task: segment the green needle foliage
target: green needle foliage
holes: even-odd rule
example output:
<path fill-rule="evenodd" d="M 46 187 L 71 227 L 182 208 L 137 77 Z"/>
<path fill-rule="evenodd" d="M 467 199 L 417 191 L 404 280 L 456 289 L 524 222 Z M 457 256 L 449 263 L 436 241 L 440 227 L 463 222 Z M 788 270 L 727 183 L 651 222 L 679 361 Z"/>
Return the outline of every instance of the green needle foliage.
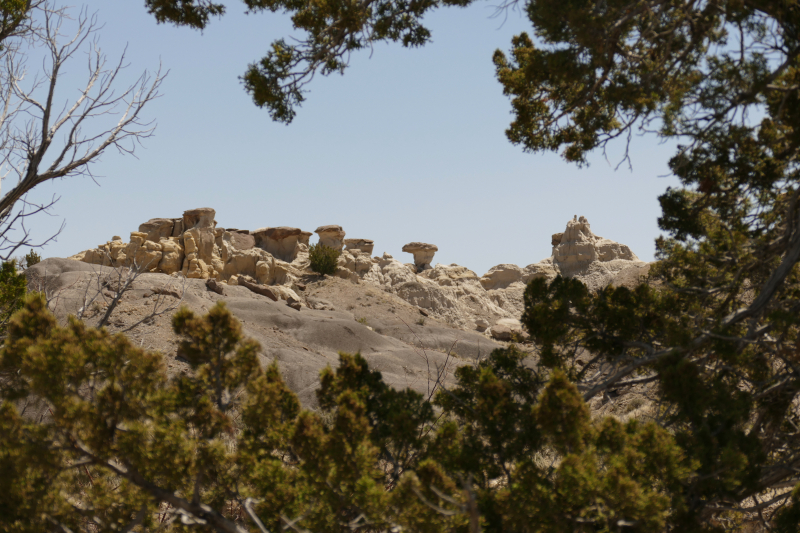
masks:
<path fill-rule="evenodd" d="M 317 412 L 303 411 L 273 366 L 261 371 L 256 350 L 221 307 L 200 320 L 183 311 L 175 321 L 194 373 L 168 380 L 157 356 L 74 321 L 60 328 L 35 295 L 11 321 L 0 370 L 4 402 L 0 418 L 0 514 L 8 531 L 45 529 L 119 530 L 134 522 L 151 530 L 158 521 L 173 529 L 243 531 L 262 522 L 267 529 L 463 531 L 718 531 L 735 528 L 743 510 L 781 533 L 800 532 L 800 197 L 800 6 L 796 0 L 676 1 L 646 0 L 526 0 L 522 5 L 536 36 L 515 36 L 510 53 L 495 52 L 496 73 L 514 108 L 508 139 L 529 151 L 560 151 L 567 161 L 585 164 L 588 153 L 639 130 L 681 143 L 669 166 L 682 184 L 663 193 L 657 259 L 646 282 L 633 289 L 609 287 L 593 294 L 576 280 L 534 281 L 526 289 L 524 323 L 542 353 L 535 369 L 512 347 L 456 372 L 456 382 L 430 401 L 414 392 L 388 389 L 360 356 L 342 355 L 339 368 L 323 374 Z M 286 11 L 306 37 L 291 43 L 280 39 L 244 74 L 245 87 L 276 120 L 290 122 L 313 73 L 343 72 L 348 53 L 383 39 L 418 47 L 430 39 L 421 17 L 440 5 L 467 5 L 468 1 L 289 2 L 244 0 L 249 11 Z M 655 401 L 650 422 L 591 419 L 586 402 L 649 384 Z M 202 0 L 147 1 L 158 20 L 201 27 L 223 7 Z"/>
<path fill-rule="evenodd" d="M 25 276 L 17 270 L 16 260 L 12 260 L 3 262 L 0 268 L 0 338 L 4 338 L 8 321 L 13 313 L 14 313 L 22 307 L 27 285 Z"/>
<path fill-rule="evenodd" d="M 390 388 L 360 355 L 341 354 L 339 367 L 322 372 L 316 411 L 303 410 L 273 364 L 262 370 L 255 341 L 242 338 L 241 327 L 221 302 L 202 318 L 182 309 L 173 320 L 175 331 L 184 338 L 179 348 L 193 370 L 167 378 L 162 356 L 136 347 L 125 337 L 90 328 L 74 318 L 60 327 L 40 294 L 30 294 L 12 321 L 0 364 L 2 399 L 0 414 L 0 530 L 14 532 L 51 530 L 92 531 L 257 531 L 279 531 L 292 525 L 307 531 L 383 531 L 400 528 L 411 531 L 618 531 L 622 527 L 644 532 L 662 530 L 686 504 L 684 490 L 694 465 L 670 433 L 652 423 L 593 420 L 575 385 L 559 370 L 547 377 L 525 364 L 525 355 L 514 348 L 497 351 L 477 365 L 458 369 L 455 386 L 439 393 L 433 403 L 417 392 Z"/>
<path fill-rule="evenodd" d="M 25 268 L 29 268 L 40 262 L 41 262 L 42 258 L 35 250 L 31 250 L 29 253 L 24 256 L 25 264 Z"/>
<path fill-rule="evenodd" d="M 325 275 L 333 275 L 336 271 L 338 264 L 338 259 L 341 253 L 340 251 L 322 244 L 314 244 L 309 247 L 309 254 L 310 266 L 313 271 Z"/>
<path fill-rule="evenodd" d="M 526 151 L 559 151 L 567 161 L 586 165 L 588 153 L 637 132 L 650 133 L 680 144 L 668 165 L 681 184 L 660 196 L 662 237 L 656 242 L 658 264 L 651 269 L 648 283 L 632 289 L 610 287 L 593 295 L 575 280 L 535 281 L 527 288 L 524 322 L 541 349 L 542 365 L 571 379 L 585 401 L 650 383 L 657 398 L 657 423 L 673 436 L 693 474 L 683 482 L 682 495 L 673 505 L 670 523 L 683 532 L 724 524 L 731 509 L 747 509 L 772 524 L 775 506 L 785 505 L 783 518 L 774 518 L 784 531 L 797 531 L 798 500 L 787 491 L 800 485 L 800 267 L 800 4 L 795 0 L 716 0 L 698 1 L 626 0 L 526 0 L 520 4 L 533 29 L 512 39 L 510 52 L 494 52 L 497 79 L 511 100 L 514 118 L 506 135 Z M 374 0 L 355 4 L 301 2 L 263 5 L 285 8 L 309 38 L 291 46 L 280 43 L 255 69 L 262 74 L 264 98 L 277 120 L 290 120 L 308 70 L 341 71 L 340 51 L 357 50 L 368 40 L 402 35 L 383 30 L 402 23 L 417 29 L 424 13 L 447 3 L 424 2 L 414 7 Z M 512 452 L 481 434 L 471 444 L 477 451 L 491 445 L 495 457 Z M 411 44 L 423 44 L 429 36 L 416 29 Z"/>

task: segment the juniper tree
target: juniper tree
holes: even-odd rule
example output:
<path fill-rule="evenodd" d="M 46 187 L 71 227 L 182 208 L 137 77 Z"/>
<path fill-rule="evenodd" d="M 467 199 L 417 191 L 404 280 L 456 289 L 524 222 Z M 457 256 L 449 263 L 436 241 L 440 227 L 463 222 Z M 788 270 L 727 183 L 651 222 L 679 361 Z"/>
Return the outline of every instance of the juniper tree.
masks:
<path fill-rule="evenodd" d="M 192 371 L 167 377 L 162 355 L 137 348 L 124 336 L 89 327 L 74 318 L 60 327 L 41 295 L 32 294 L 12 320 L 0 365 L 0 529 L 7 531 L 275 531 L 292 528 L 310 531 L 383 531 L 400 529 L 420 532 L 528 530 L 533 531 L 656 531 L 666 526 L 683 500 L 682 486 L 693 470 L 671 435 L 653 423 L 593 421 L 575 386 L 560 371 L 547 378 L 524 365 L 525 355 L 514 348 L 497 351 L 477 366 L 458 369 L 456 386 L 439 394 L 435 407 L 419 392 L 389 388 L 360 355 L 341 354 L 338 368 L 322 372 L 317 411 L 303 410 L 273 363 L 262 370 L 257 343 L 242 336 L 241 327 L 222 303 L 201 318 L 184 309 L 173 320 L 175 332 L 185 338 L 180 347 Z"/>
<path fill-rule="evenodd" d="M 532 36 L 524 32 L 512 40 L 510 52 L 494 52 L 497 79 L 511 100 L 514 119 L 507 131 L 510 141 L 529 152 L 559 151 L 567 161 L 585 165 L 589 153 L 638 132 L 675 140 L 679 145 L 668 166 L 681 183 L 660 196 L 662 237 L 656 243 L 657 264 L 651 271 L 650 283 L 631 290 L 613 287 L 591 295 L 575 281 L 533 282 L 526 294 L 525 322 L 547 365 L 565 372 L 587 400 L 610 389 L 622 391 L 635 384 L 652 383 L 658 392 L 661 426 L 672 432 L 696 471 L 685 487 L 679 525 L 684 529 L 742 507 L 754 512 L 792 501 L 796 517 L 800 478 L 800 364 L 798 360 L 800 228 L 798 154 L 800 147 L 800 6 L 796 0 L 623 0 L 585 1 L 527 0 L 502 5 L 519 5 L 532 26 Z M 249 10 L 286 10 L 306 37 L 295 43 L 277 40 L 266 57 L 252 65 L 243 78 L 257 105 L 268 107 L 275 120 L 291 121 L 309 73 L 343 71 L 348 54 L 379 40 L 395 40 L 409 46 L 423 45 L 430 36 L 422 24 L 424 14 L 439 7 L 470 2 L 412 2 L 381 0 L 324 3 L 245 0 Z M 584 349 L 605 372 L 596 374 L 574 364 Z M 203 10 L 209 4 L 178 2 Z"/>

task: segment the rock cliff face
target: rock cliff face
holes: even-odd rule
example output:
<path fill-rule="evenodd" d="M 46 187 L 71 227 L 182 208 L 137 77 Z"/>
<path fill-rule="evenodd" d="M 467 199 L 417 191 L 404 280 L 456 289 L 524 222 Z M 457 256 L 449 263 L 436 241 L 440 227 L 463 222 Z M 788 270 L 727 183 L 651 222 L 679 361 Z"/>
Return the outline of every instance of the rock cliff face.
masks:
<path fill-rule="evenodd" d="M 508 264 L 499 264 L 480 277 L 464 266 L 431 264 L 437 245 L 415 242 L 404 246 L 403 251 L 414 254 L 414 264 L 404 264 L 387 253 L 372 258 L 374 242 L 368 239 L 344 239 L 345 231 L 338 225 L 323 226 L 316 230 L 321 243 L 341 250 L 336 276 L 357 283 L 371 284 L 420 308 L 426 314 L 446 321 L 458 327 L 502 335 L 519 329 L 518 319 L 523 311 L 523 295 L 526 284 L 534 278 L 552 279 L 558 275 L 578 278 L 594 290 L 623 279 L 635 281 L 639 275 L 646 274 L 648 267 L 625 245 L 594 235 L 587 220 L 576 216 L 567 223 L 565 232 L 552 235 L 553 251 L 551 257 L 525 267 Z M 221 285 L 272 285 L 281 299 L 313 307 L 300 296 L 306 279 L 315 274 L 309 269 L 308 248 L 311 233 L 298 228 L 268 227 L 253 231 L 218 228 L 213 208 L 187 210 L 181 218 L 160 218 L 146 221 L 132 234 L 127 244 L 118 236 L 96 248 L 76 254 L 71 259 L 110 267 L 132 267 L 154 273 L 200 279 L 212 279 Z"/>

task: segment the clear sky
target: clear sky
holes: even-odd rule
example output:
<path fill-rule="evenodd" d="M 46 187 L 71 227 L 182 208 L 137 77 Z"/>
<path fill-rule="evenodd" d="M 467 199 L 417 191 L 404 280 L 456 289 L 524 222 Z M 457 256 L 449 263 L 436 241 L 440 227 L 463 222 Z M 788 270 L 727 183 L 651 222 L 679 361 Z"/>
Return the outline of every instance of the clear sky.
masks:
<path fill-rule="evenodd" d="M 43 257 L 64 257 L 105 242 L 115 235 L 127 236 L 151 217 L 179 217 L 185 209 L 215 207 L 219 226 L 251 229 L 268 226 L 295 226 L 311 232 L 320 225 L 340 224 L 350 237 L 374 239 L 376 255 L 387 252 L 407 262 L 412 256 L 400 251 L 406 242 L 421 241 L 439 245 L 434 262 L 463 264 L 480 275 L 498 263 L 531 264 L 549 256 L 551 234 L 561 231 L 574 214 L 586 216 L 597 234 L 629 245 L 641 259 L 652 260 L 659 212 L 657 197 L 674 179 L 665 177 L 671 149 L 651 137 L 635 139 L 632 148 L 633 169 L 615 169 L 623 146 L 617 145 L 607 159 L 596 153 L 587 169 L 565 163 L 557 154 L 526 154 L 508 142 L 503 132 L 511 120 L 510 105 L 495 78 L 491 56 L 496 48 L 508 50 L 512 35 L 529 29 L 528 20 L 514 12 L 494 19 L 492 3 L 442 10 L 426 18 L 434 42 L 420 49 L 407 49 L 395 44 L 375 46 L 374 50 L 355 54 L 344 76 L 315 77 L 306 101 L 291 126 L 273 123 L 266 112 L 254 107 L 238 80 L 248 63 L 261 57 L 272 40 L 294 34 L 288 19 L 276 14 L 244 15 L 244 4 L 231 0 L 227 16 L 213 22 L 204 33 L 155 23 L 140 0 L 91 0 L 85 3 L 104 26 L 99 33 L 101 47 L 113 59 L 128 45 L 129 80 L 161 63 L 169 72 L 160 97 L 145 112 L 158 123 L 156 135 L 137 151 L 137 158 L 108 152 L 94 168 L 99 186 L 86 177 L 66 180 L 38 187 L 36 197 L 61 195 L 52 217 L 42 216 L 30 222 L 36 237 L 45 237 L 64 220 L 67 225 L 57 241 L 44 248 Z M 75 94 L 85 63 L 75 63 L 64 84 L 62 98 Z"/>

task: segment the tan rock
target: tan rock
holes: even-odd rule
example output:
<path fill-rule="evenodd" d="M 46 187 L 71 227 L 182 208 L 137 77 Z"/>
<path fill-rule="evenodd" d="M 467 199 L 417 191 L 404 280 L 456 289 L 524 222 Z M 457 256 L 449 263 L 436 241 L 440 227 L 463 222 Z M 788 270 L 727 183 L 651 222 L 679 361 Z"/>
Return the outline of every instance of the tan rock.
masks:
<path fill-rule="evenodd" d="M 161 238 L 160 243 L 162 250 L 162 256 L 158 266 L 159 271 L 166 274 L 172 274 L 181 271 L 184 257 L 184 248 L 181 244 L 178 238 L 175 237 Z"/>
<path fill-rule="evenodd" d="M 251 249 L 255 247 L 255 238 L 247 232 L 248 233 L 240 232 L 230 233 L 230 242 L 233 248 L 239 250 L 247 250 Z"/>
<path fill-rule="evenodd" d="M 140 225 L 138 231 L 146 234 L 146 240 L 152 241 L 158 243 L 163 238 L 171 237 L 173 233 L 175 223 L 174 219 L 154 218 Z"/>
<path fill-rule="evenodd" d="M 580 276 L 588 272 L 590 268 L 593 263 L 611 263 L 619 261 L 641 263 L 637 256 L 626 245 L 595 235 L 591 230 L 589 222 L 585 217 L 576 215 L 567 225 L 560 243 L 553 248 L 552 262 L 555 268 L 564 276 Z M 620 270 L 616 266 L 608 265 L 605 270 Z"/>
<path fill-rule="evenodd" d="M 319 226 L 315 231 L 319 237 L 319 244 L 321 244 L 335 249 L 340 251 L 343 250 L 345 233 L 341 226 L 335 225 Z"/>
<path fill-rule="evenodd" d="M 345 250 L 359 250 L 366 253 L 370 256 L 373 252 L 374 248 L 374 241 L 367 239 L 346 239 L 343 241 L 346 247 Z"/>
<path fill-rule="evenodd" d="M 218 294 L 223 296 L 225 295 L 225 291 L 222 283 L 218 283 L 215 279 L 211 278 L 206 281 L 206 285 L 207 289 Z"/>
<path fill-rule="evenodd" d="M 210 208 L 200 208 L 185 211 L 183 218 L 183 228 L 189 228 L 184 231 L 182 238 L 185 250 L 185 256 L 182 268 L 183 275 L 189 278 L 195 278 L 206 279 L 210 277 L 219 277 L 224 267 L 220 249 L 217 242 L 225 232 L 215 232 L 214 210 Z"/>
<path fill-rule="evenodd" d="M 302 301 L 302 299 L 298 296 L 296 292 L 287 286 L 283 285 L 279 285 L 272 288 L 279 293 L 279 298 L 288 302 L 291 299 L 297 301 Z"/>
<path fill-rule="evenodd" d="M 261 260 L 256 265 L 256 278 L 260 283 L 265 284 L 269 283 L 273 278 L 272 273 L 273 269 L 274 259 L 269 261 Z"/>
<path fill-rule="evenodd" d="M 212 208 L 196 208 L 184 212 L 182 222 L 183 220 L 183 228 L 184 232 L 193 227 L 208 228 L 214 228 L 216 223 L 214 219 L 215 215 L 215 210 Z"/>
<path fill-rule="evenodd" d="M 501 264 L 493 267 L 485 274 L 481 277 L 480 281 L 485 290 L 502 289 L 506 288 L 513 283 L 522 281 L 523 275 L 523 270 L 516 265 L 510 264 Z"/>
<path fill-rule="evenodd" d="M 424 270 L 430 268 L 435 252 L 438 251 L 438 247 L 432 244 L 417 242 L 412 242 L 403 246 L 402 250 L 403 252 L 412 253 L 414 257 L 414 263 L 418 271 Z"/>
<path fill-rule="evenodd" d="M 244 277 L 240 277 L 238 280 L 238 284 L 247 288 L 253 292 L 267 297 L 274 301 L 278 301 L 280 295 L 279 291 L 272 287 L 251 282 Z"/>
<path fill-rule="evenodd" d="M 470 281 L 478 281 L 477 275 L 472 271 L 465 267 L 454 264 L 450 265 L 445 265 L 437 264 L 436 266 L 425 270 L 419 273 L 420 276 L 431 280 L 442 286 L 458 286 Z"/>
<path fill-rule="evenodd" d="M 591 231 L 588 221 L 583 216 L 579 221 L 577 215 L 573 220 L 569 221 L 561 241 L 553 250 L 553 258 L 555 263 L 559 264 L 572 265 L 578 263 L 589 263 L 598 259 L 598 252 L 595 246 L 597 238 Z"/>
<path fill-rule="evenodd" d="M 183 234 L 184 230 L 184 226 L 183 217 L 178 219 L 173 219 L 174 224 L 173 229 L 172 237 L 179 237 Z"/>
<path fill-rule="evenodd" d="M 337 262 L 338 267 L 347 270 L 351 272 L 355 272 L 355 259 L 353 255 L 347 251 L 343 251 L 338 257 Z"/>
<path fill-rule="evenodd" d="M 161 244 L 147 240 L 147 234 L 143 232 L 131 232 L 130 243 L 124 248 L 125 262 L 123 266 L 129 266 L 141 271 L 148 272 L 156 272 L 162 257 L 162 249 Z M 121 250 L 118 255 L 118 259 L 122 254 Z"/>
<path fill-rule="evenodd" d="M 272 264 L 271 277 L 271 284 L 280 285 L 291 285 L 296 282 L 298 278 L 303 274 L 295 268 L 292 264 L 280 260 L 276 258 Z"/>
<path fill-rule="evenodd" d="M 490 331 L 490 335 L 495 339 L 501 341 L 512 341 L 513 331 L 508 326 L 500 325 L 496 325 L 491 327 Z"/>
<path fill-rule="evenodd" d="M 284 261 L 291 262 L 297 257 L 299 245 L 303 236 L 303 232 L 299 228 L 283 227 L 271 227 L 267 228 L 261 228 L 252 232 L 252 234 L 255 239 L 255 245 L 268 252 L 274 257 Z"/>

